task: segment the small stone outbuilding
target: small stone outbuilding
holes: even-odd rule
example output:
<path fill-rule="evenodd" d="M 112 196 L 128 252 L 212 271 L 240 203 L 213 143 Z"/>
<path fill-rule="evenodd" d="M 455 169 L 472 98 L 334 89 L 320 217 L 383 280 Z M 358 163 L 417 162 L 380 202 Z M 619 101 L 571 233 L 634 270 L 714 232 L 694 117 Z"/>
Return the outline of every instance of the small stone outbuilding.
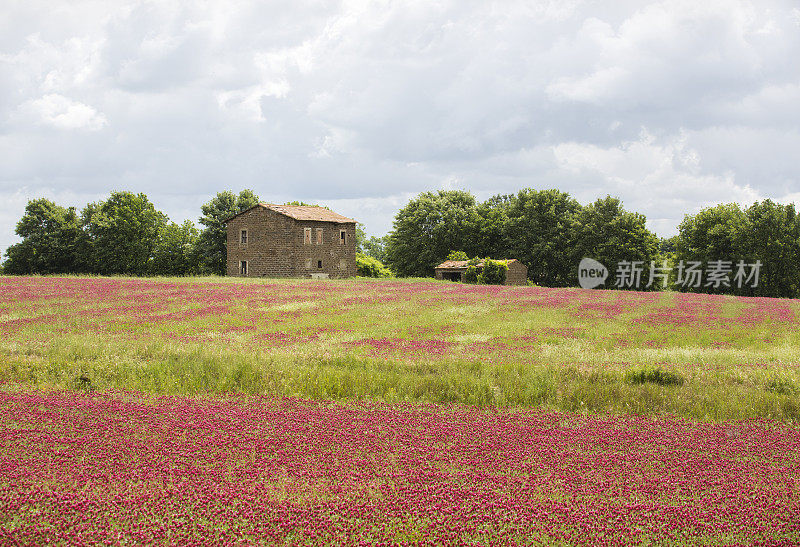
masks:
<path fill-rule="evenodd" d="M 435 278 L 439 280 L 463 281 L 463 275 L 466 271 L 468 266 L 468 261 L 446 261 L 435 268 Z M 501 259 L 500 262 L 504 262 L 508 267 L 506 278 L 505 285 L 526 285 L 528 268 L 516 259 Z M 475 265 L 479 269 L 483 267 L 482 261 Z"/>
<path fill-rule="evenodd" d="M 227 275 L 245 277 L 299 277 L 340 278 L 356 276 L 356 221 L 319 206 L 289 206 L 260 203 L 227 220 Z"/>

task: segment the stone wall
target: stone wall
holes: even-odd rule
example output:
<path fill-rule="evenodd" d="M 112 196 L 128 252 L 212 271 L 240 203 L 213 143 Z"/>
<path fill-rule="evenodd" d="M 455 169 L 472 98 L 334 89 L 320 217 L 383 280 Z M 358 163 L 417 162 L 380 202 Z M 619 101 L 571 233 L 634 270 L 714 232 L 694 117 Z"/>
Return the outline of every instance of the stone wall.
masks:
<path fill-rule="evenodd" d="M 263 207 L 255 207 L 232 219 L 227 226 L 227 276 L 241 276 L 240 269 L 241 261 L 247 261 L 247 277 L 309 277 L 313 274 L 328 274 L 332 279 L 356 276 L 355 247 L 355 224 L 317 221 L 300 221 Z M 247 230 L 247 243 L 241 242 L 241 230 Z M 345 230 L 345 243 L 341 243 L 340 230 Z M 306 229 L 310 229 L 310 241 L 306 235 Z"/>
<path fill-rule="evenodd" d="M 505 285 L 527 285 L 527 267 L 518 261 L 514 261 L 509 264 L 509 268 L 506 274 L 506 280 Z"/>
<path fill-rule="evenodd" d="M 462 277 L 465 269 L 450 269 L 437 268 L 435 271 L 435 279 L 440 280 L 458 281 L 462 281 Z"/>
<path fill-rule="evenodd" d="M 527 267 L 518 261 L 513 261 L 508 264 L 508 270 L 506 274 L 506 278 L 505 285 L 527 285 Z M 458 276 L 456 280 L 461 281 L 466 268 L 435 268 L 435 279 L 440 280 L 451 280 L 454 275 Z"/>

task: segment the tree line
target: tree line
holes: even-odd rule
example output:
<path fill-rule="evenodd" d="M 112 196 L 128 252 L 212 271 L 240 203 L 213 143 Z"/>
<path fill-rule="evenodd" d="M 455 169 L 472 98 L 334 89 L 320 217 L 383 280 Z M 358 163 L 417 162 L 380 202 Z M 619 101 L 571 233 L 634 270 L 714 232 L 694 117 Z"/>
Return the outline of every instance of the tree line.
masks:
<path fill-rule="evenodd" d="M 221 192 L 201 207 L 200 230 L 189 219 L 180 224 L 171 221 L 150 202 L 145 194 L 124 191 L 114 192 L 106 200 L 87 204 L 79 214 L 75 207 L 64 207 L 44 198 L 29 201 L 15 231 L 23 240 L 7 249 L 3 272 L 9 274 L 56 274 L 79 273 L 106 275 L 118 274 L 139 276 L 148 275 L 180 276 L 185 275 L 224 275 L 226 266 L 226 219 L 257 204 L 259 198 L 250 190 L 243 190 L 238 195 L 228 191 Z"/>
<path fill-rule="evenodd" d="M 356 229 L 361 275 L 387 276 L 386 264 L 396 276 L 433 276 L 434 268 L 456 250 L 470 257 L 515 258 L 527 265 L 530 282 L 543 286 L 560 287 L 578 286 L 578 265 L 583 256 L 595 259 L 608 269 L 610 278 L 604 287 L 614 287 L 614 275 L 626 271 L 630 281 L 635 273 L 639 282 L 619 285 L 623 289 L 661 289 L 760 296 L 800 297 L 800 221 L 793 204 L 779 204 L 767 199 L 744 208 L 735 203 L 716 205 L 684 218 L 676 236 L 663 240 L 647 229 L 645 215 L 625 210 L 620 200 L 609 195 L 584 206 L 567 193 L 557 190 L 522 189 L 516 194 L 497 195 L 480 203 L 467 191 L 423 192 L 396 213 L 391 231 L 387 236 L 367 238 L 361 226 Z M 188 220 L 180 224 L 172 222 L 141 193 L 114 192 L 106 200 L 88 204 L 79 212 L 73 207 L 62 207 L 46 199 L 30 200 L 15 231 L 23 240 L 7 249 L 2 271 L 8 274 L 56 274 L 73 273 L 139 275 L 224 275 L 226 267 L 226 219 L 258 203 L 258 196 L 251 190 L 221 192 L 201 206 L 200 227 Z M 653 266 L 661 273 L 657 282 L 649 284 Z M 755 280 L 753 264 L 759 265 Z"/>
<path fill-rule="evenodd" d="M 395 218 L 392 231 L 385 241 L 385 259 L 396 273 L 403 276 L 432 276 L 435 268 L 453 250 L 463 251 L 471 257 L 515 258 L 528 266 L 528 278 L 536 284 L 555 287 L 577 285 L 577 264 L 582 256 L 592 256 L 613 270 L 621 260 L 635 260 L 649 263 L 659 257 L 659 239 L 645 227 L 645 216 L 624 210 L 619 199 L 608 196 L 584 207 L 568 194 L 557 190 L 542 190 L 525 189 L 513 195 L 497 195 L 479 204 L 467 191 L 444 191 L 423 193 L 398 212 Z"/>
<path fill-rule="evenodd" d="M 432 276 L 435 267 L 453 251 L 462 251 L 471 257 L 515 258 L 528 266 L 528 280 L 540 286 L 561 287 L 578 286 L 578 265 L 583 257 L 593 258 L 608 268 L 610 278 L 605 287 L 614 287 L 615 274 L 627 274 L 629 283 L 623 283 L 617 288 L 647 290 L 670 289 L 683 291 L 754 296 L 800 297 L 800 221 L 793 204 L 779 204 L 767 199 L 744 208 L 736 204 L 722 204 L 685 217 L 676 236 L 663 240 L 647 229 L 645 215 L 625 210 L 619 199 L 608 196 L 583 206 L 567 193 L 553 189 L 545 190 L 524 189 L 515 194 L 497 195 L 480 203 L 467 191 L 442 191 L 421 193 L 396 214 L 391 232 L 382 238 L 372 238 L 365 243 L 364 252 L 383 260 L 399 276 Z M 743 269 L 748 278 L 737 282 L 737 267 Z M 687 281 L 687 275 L 693 267 L 698 276 Z M 655 282 L 651 282 L 651 269 L 658 273 Z M 753 276 L 756 262 L 760 266 Z"/>

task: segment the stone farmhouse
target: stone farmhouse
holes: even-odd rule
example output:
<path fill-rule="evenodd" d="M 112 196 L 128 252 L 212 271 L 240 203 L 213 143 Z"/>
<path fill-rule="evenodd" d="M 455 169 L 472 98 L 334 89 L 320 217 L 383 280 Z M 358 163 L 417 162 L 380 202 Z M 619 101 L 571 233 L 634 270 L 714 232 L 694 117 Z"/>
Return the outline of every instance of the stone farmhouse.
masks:
<path fill-rule="evenodd" d="M 227 219 L 227 275 L 245 277 L 285 277 L 340 278 L 356 276 L 356 221 L 319 206 L 288 206 L 260 203 Z"/>
<path fill-rule="evenodd" d="M 466 271 L 468 266 L 468 261 L 446 261 L 435 267 L 435 278 L 439 280 L 463 281 L 463 275 Z M 505 285 L 526 285 L 528 268 L 516 259 L 505 259 L 500 261 L 505 262 L 508 267 L 506 278 Z M 475 265 L 480 270 L 483 266 L 483 261 Z"/>

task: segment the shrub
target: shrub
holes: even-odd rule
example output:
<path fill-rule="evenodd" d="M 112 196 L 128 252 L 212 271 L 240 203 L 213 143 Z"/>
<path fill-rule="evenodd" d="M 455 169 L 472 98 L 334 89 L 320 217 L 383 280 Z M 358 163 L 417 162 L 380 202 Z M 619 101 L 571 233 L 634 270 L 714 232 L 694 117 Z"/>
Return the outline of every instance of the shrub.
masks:
<path fill-rule="evenodd" d="M 473 284 L 478 283 L 478 278 L 479 276 L 477 267 L 473 265 L 469 265 L 464 273 L 462 277 L 463 282 Z"/>
<path fill-rule="evenodd" d="M 363 277 L 384 278 L 392 276 L 392 272 L 376 258 L 360 253 L 356 253 L 357 274 Z"/>
<path fill-rule="evenodd" d="M 90 378 L 84 373 L 79 374 L 81 375 L 74 379 L 74 386 L 75 390 L 88 392 L 96 390 L 94 385 L 93 385 Z"/>
<path fill-rule="evenodd" d="M 448 255 L 446 260 L 451 261 L 465 261 L 469 259 L 468 255 L 463 251 L 450 251 Z"/>
<path fill-rule="evenodd" d="M 488 259 L 484 259 L 484 265 L 482 271 L 478 276 L 477 283 L 500 285 L 504 284 L 506 280 L 506 274 L 508 270 L 508 266 L 505 262 Z"/>
<path fill-rule="evenodd" d="M 680 374 L 667 371 L 660 368 L 642 367 L 628 370 L 625 375 L 625 380 L 630 383 L 635 384 L 654 383 L 660 385 L 682 385 L 685 380 Z"/>

